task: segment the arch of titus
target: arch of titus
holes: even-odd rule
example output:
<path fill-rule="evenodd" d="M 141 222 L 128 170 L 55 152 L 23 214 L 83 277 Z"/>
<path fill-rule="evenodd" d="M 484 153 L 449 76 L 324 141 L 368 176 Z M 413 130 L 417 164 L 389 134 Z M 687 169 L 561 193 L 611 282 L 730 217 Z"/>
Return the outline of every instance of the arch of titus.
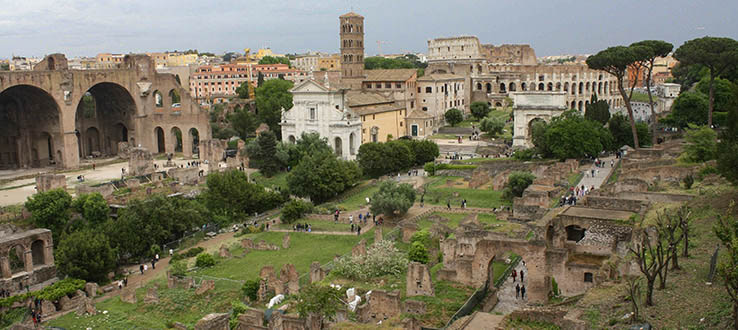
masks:
<path fill-rule="evenodd" d="M 161 74 L 156 72 L 153 60 L 145 55 L 127 55 L 119 68 L 100 70 L 69 70 L 64 54 L 53 54 L 48 56 L 31 71 L 13 71 L 0 73 L 0 169 L 10 169 L 48 166 L 53 163 L 62 168 L 76 168 L 83 157 L 118 154 L 119 142 L 126 142 L 131 146 L 140 146 L 155 152 L 181 152 L 187 157 L 191 156 L 199 141 L 210 139 L 209 117 L 189 95 L 172 74 Z"/>
<path fill-rule="evenodd" d="M 514 122 L 513 131 L 513 147 L 533 147 L 530 132 L 531 124 L 537 120 L 542 120 L 549 122 L 553 117 L 558 116 L 568 109 L 565 92 L 519 92 L 512 93 Z"/>

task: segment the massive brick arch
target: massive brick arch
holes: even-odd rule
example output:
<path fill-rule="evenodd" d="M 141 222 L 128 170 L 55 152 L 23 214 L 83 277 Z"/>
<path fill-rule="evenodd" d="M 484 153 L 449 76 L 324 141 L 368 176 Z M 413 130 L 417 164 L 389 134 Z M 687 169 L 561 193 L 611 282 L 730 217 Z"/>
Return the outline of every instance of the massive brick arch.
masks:
<path fill-rule="evenodd" d="M 43 89 L 32 85 L 19 84 L 3 89 L 0 93 L 0 168 L 13 168 L 42 167 L 61 162 L 57 157 L 57 151 L 62 147 L 63 133 L 61 125 L 61 110 L 53 96 Z"/>
<path fill-rule="evenodd" d="M 78 137 L 79 151 L 81 157 L 90 156 L 94 148 L 103 155 L 114 155 L 118 153 L 118 142 L 131 142 L 128 137 L 134 137 L 136 133 L 134 121 L 136 116 L 137 109 L 134 99 L 126 88 L 118 84 L 109 82 L 104 82 L 93 85 L 81 96 L 75 112 L 75 133 Z"/>

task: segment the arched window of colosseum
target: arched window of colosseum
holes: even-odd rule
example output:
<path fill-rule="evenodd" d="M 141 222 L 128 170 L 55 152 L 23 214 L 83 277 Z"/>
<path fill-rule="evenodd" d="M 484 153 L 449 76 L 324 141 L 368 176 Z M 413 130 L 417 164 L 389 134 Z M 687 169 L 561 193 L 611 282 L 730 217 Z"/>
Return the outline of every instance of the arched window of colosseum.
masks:
<path fill-rule="evenodd" d="M 599 82 L 598 84 L 597 93 L 600 94 L 602 93 L 602 89 L 603 85 L 602 82 Z"/>
<path fill-rule="evenodd" d="M 481 74 L 482 73 L 482 69 L 481 65 L 478 64 L 477 67 L 477 72 Z"/>
<path fill-rule="evenodd" d="M 499 108 L 502 107 L 502 103 L 500 102 L 496 102 L 495 105 L 495 107 Z"/>
<path fill-rule="evenodd" d="M 581 111 L 583 110 L 583 103 L 584 102 L 580 101 L 578 103 L 578 110 Z"/>
<path fill-rule="evenodd" d="M 568 92 L 569 90 L 569 84 L 570 83 L 566 82 L 564 84 L 563 90 L 564 92 Z"/>
<path fill-rule="evenodd" d="M 579 85 L 579 89 L 578 94 L 582 94 L 583 92 L 584 87 L 584 83 L 582 82 L 580 82 Z"/>
<path fill-rule="evenodd" d="M 590 89 L 590 82 L 587 82 L 585 86 L 585 91 L 589 91 Z"/>
<path fill-rule="evenodd" d="M 524 82 L 522 83 L 521 84 L 521 90 L 523 91 L 527 91 L 527 86 L 525 82 Z"/>
<path fill-rule="evenodd" d="M 511 93 L 512 92 L 516 91 L 516 86 L 514 82 L 513 82 L 509 83 L 509 85 L 508 89 Z"/>
<path fill-rule="evenodd" d="M 561 91 L 561 87 L 562 87 L 560 82 L 557 82 L 556 87 L 556 91 Z"/>
<path fill-rule="evenodd" d="M 551 82 L 550 81 L 547 85 L 547 91 L 553 91 L 553 83 Z"/>
<path fill-rule="evenodd" d="M 608 83 L 607 80 L 604 84 L 604 92 L 605 94 L 609 94 L 608 87 Z"/>
<path fill-rule="evenodd" d="M 24 248 L 20 245 L 16 245 L 10 249 L 8 257 L 10 265 L 11 273 L 14 274 L 25 271 L 25 263 Z"/>
<path fill-rule="evenodd" d="M 589 101 L 585 101 L 584 107 L 583 111 L 587 111 L 585 110 L 587 109 L 589 105 Z"/>
<path fill-rule="evenodd" d="M 476 89 L 481 91 L 482 89 L 482 84 L 478 82 L 476 86 Z"/>
<path fill-rule="evenodd" d="M 39 265 L 43 265 L 45 262 L 45 253 L 44 242 L 41 240 L 37 240 L 32 243 L 31 249 L 32 251 L 32 258 L 33 264 L 34 266 Z"/>
<path fill-rule="evenodd" d="M 539 83 L 538 85 L 538 89 L 536 90 L 540 91 L 544 91 L 545 89 L 545 87 L 543 83 Z"/>
<path fill-rule="evenodd" d="M 499 92 L 502 93 L 506 93 L 506 85 L 504 83 L 500 83 L 500 88 Z"/>
<path fill-rule="evenodd" d="M 161 93 L 157 90 L 155 90 L 154 93 L 155 106 L 158 107 L 163 107 L 163 99 Z"/>
<path fill-rule="evenodd" d="M 486 83 L 486 91 L 487 93 L 491 93 L 492 91 L 492 87 L 491 83 Z"/>
<path fill-rule="evenodd" d="M 603 75 L 601 73 L 598 77 L 598 80 L 602 80 L 603 79 Z"/>
<path fill-rule="evenodd" d="M 571 104 L 570 109 L 576 109 L 576 101 L 572 101 Z"/>

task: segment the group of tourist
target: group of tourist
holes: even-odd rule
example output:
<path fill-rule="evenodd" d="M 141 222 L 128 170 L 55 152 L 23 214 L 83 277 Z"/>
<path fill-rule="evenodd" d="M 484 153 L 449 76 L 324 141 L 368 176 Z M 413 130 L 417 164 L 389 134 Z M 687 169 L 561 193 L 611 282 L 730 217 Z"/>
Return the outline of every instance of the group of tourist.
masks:
<path fill-rule="evenodd" d="M 514 284 L 517 280 L 517 276 L 519 273 L 520 277 L 520 283 L 516 283 L 516 299 L 521 298 L 521 299 L 525 299 L 526 287 L 525 289 L 524 278 L 525 274 L 522 268 L 518 274 L 517 270 L 513 269 L 511 276 Z"/>
<path fill-rule="evenodd" d="M 312 228 L 311 224 L 297 224 L 293 225 L 293 230 L 296 231 L 308 232 L 312 232 Z"/>
<path fill-rule="evenodd" d="M 465 199 L 463 199 L 460 204 L 460 208 L 465 209 L 467 205 L 467 200 Z M 450 210 L 451 210 L 451 207 L 450 200 L 447 200 L 447 209 Z"/>
<path fill-rule="evenodd" d="M 35 327 L 39 326 L 37 325 L 42 322 L 41 299 L 35 297 L 29 306 L 31 316 L 34 326 Z"/>

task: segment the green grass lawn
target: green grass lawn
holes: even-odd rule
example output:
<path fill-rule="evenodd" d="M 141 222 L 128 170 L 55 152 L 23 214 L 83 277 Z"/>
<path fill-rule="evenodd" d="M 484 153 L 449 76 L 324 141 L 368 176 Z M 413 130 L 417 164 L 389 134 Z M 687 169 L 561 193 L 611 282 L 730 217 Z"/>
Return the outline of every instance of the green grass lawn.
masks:
<path fill-rule="evenodd" d="M 295 223 L 310 224 L 313 232 L 323 232 L 327 231 L 340 232 L 350 232 L 351 227 L 349 224 L 339 223 L 335 223 L 332 221 L 322 221 L 311 219 L 302 219 L 295 221 Z M 277 224 L 275 228 L 280 229 L 293 230 L 293 224 Z M 358 217 L 356 220 L 358 221 Z"/>
<path fill-rule="evenodd" d="M 280 172 L 269 178 L 265 177 L 264 175 L 259 172 L 255 172 L 250 175 L 250 179 L 258 184 L 268 188 L 272 188 L 276 186 L 282 189 L 287 189 L 287 182 L 286 180 L 287 176 L 287 172 Z"/>
<path fill-rule="evenodd" d="M 371 198 L 379 189 L 378 184 L 373 186 L 368 186 L 364 188 L 358 193 L 348 198 L 336 205 L 347 211 L 351 211 L 358 210 L 362 208 L 367 206 L 366 199 L 367 197 Z"/>
<path fill-rule="evenodd" d="M 470 127 L 474 126 L 478 128 L 479 128 L 479 121 L 474 118 L 470 118 L 470 119 L 465 120 L 455 126 L 458 127 Z"/>
<path fill-rule="evenodd" d="M 266 265 L 272 265 L 278 274 L 283 265 L 289 263 L 293 264 L 300 275 L 308 274 L 311 262 L 319 261 L 322 265 L 332 260 L 334 256 L 350 252 L 353 246 L 362 238 L 366 238 L 369 243 L 373 240 L 373 229 L 359 237 L 354 235 L 339 236 L 335 235 L 320 235 L 297 232 L 289 233 L 291 240 L 290 248 L 273 251 L 251 251 L 244 255 L 240 245 L 230 250 L 234 258 L 222 261 L 213 267 L 193 272 L 193 275 L 205 275 L 236 280 L 248 280 L 257 278 L 262 267 Z M 283 237 L 287 233 L 265 232 L 263 233 L 245 235 L 239 238 L 249 238 L 256 242 L 263 240 L 281 247 Z"/>
<path fill-rule="evenodd" d="M 489 189 L 473 189 L 465 188 L 460 177 L 454 177 L 438 176 L 433 182 L 429 184 L 424 201 L 428 204 L 437 205 L 445 205 L 449 200 L 452 208 L 459 208 L 462 200 L 467 199 L 467 207 L 478 208 L 493 208 L 503 205 L 502 196 L 502 191 L 496 191 Z M 454 186 L 448 187 L 446 184 L 447 180 L 454 180 Z M 458 197 L 454 197 L 454 192 L 458 193 Z"/>
<path fill-rule="evenodd" d="M 197 279 L 202 275 L 234 280 L 216 280 L 215 290 L 200 296 L 195 295 L 194 290 L 167 289 L 163 276 L 147 285 L 158 285 L 160 303 L 147 305 L 142 302 L 147 288 L 137 290 L 138 304 L 122 303 L 118 297 L 96 304 L 98 314 L 90 317 L 79 317 L 71 313 L 51 321 L 49 325 L 72 329 L 130 329 L 134 328 L 157 329 L 165 329 L 168 321 L 179 321 L 192 327 L 202 316 L 215 312 L 228 312 L 232 301 L 242 299 L 239 281 L 257 278 L 262 267 L 268 265 L 273 266 L 277 275 L 284 264 L 289 263 L 294 264 L 299 274 L 304 275 L 309 272 L 310 264 L 315 261 L 325 264 L 333 259 L 335 255 L 342 255 L 350 252 L 353 246 L 364 237 L 370 244 L 373 239 L 373 231 L 371 230 L 360 237 L 353 235 L 342 236 L 299 233 L 289 233 L 291 240 L 291 248 L 274 251 L 251 251 L 244 255 L 241 247 L 231 248 L 232 258 L 228 259 L 217 258 L 219 263 L 210 268 L 194 271 L 189 274 Z M 245 235 L 240 238 L 251 238 L 256 242 L 263 240 L 281 247 L 282 239 L 285 233 L 266 232 Z M 307 284 L 309 276 L 301 277 L 301 284 Z M 101 313 L 108 310 L 107 314 Z"/>

